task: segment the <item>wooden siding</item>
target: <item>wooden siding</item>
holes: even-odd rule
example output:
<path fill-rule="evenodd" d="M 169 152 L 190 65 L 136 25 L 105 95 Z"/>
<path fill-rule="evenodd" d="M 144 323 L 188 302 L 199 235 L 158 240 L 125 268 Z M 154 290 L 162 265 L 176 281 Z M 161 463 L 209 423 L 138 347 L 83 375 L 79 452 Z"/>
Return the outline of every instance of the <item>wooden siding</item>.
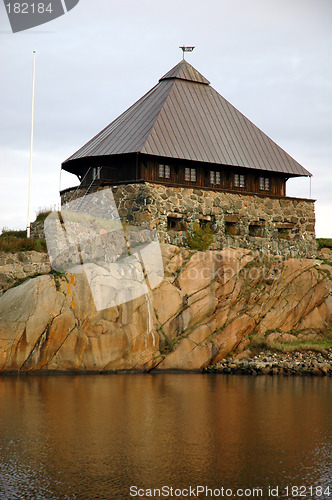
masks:
<path fill-rule="evenodd" d="M 141 180 L 171 185 L 174 186 L 203 187 L 213 190 L 229 190 L 239 192 L 264 194 L 278 196 L 285 196 L 285 185 L 286 179 L 283 175 L 276 173 L 269 173 L 265 171 L 261 171 L 217 165 L 209 165 L 197 162 L 189 162 L 178 160 L 171 160 L 163 158 L 158 159 L 139 155 L 123 155 L 119 156 L 109 157 L 108 164 L 106 158 L 101 158 L 88 167 L 86 165 L 86 170 L 90 169 L 81 186 L 89 186 L 93 180 L 94 168 L 101 167 L 100 174 L 100 179 L 96 178 L 96 182 L 111 183 L 116 183 L 136 181 Z M 159 165 L 170 165 L 170 177 L 166 178 L 159 175 Z M 185 173 L 185 168 L 195 169 L 196 176 L 196 180 L 186 180 Z M 264 190 L 260 189 L 260 177 L 269 178 L 269 190 Z M 211 171 L 220 173 L 220 183 L 211 183 L 210 173 Z M 235 175 L 244 176 L 244 186 L 235 186 Z"/>
<path fill-rule="evenodd" d="M 169 162 L 169 161 L 160 159 L 160 161 L 146 160 L 140 162 L 140 178 L 144 180 L 160 183 L 193 187 L 202 187 L 209 188 L 213 190 L 230 190 L 254 193 L 269 194 L 277 196 L 285 196 L 285 177 L 275 173 L 253 171 L 246 169 L 238 169 L 228 166 L 210 166 L 194 163 Z M 170 165 L 170 178 L 165 178 L 159 176 L 159 164 Z M 185 168 L 195 168 L 196 172 L 196 180 L 185 180 Z M 210 176 L 210 170 L 220 173 L 220 184 L 211 183 Z M 269 178 L 269 190 L 264 190 L 260 189 L 260 177 Z M 240 187 L 235 185 L 235 174 L 244 175 L 244 186 Z"/>
<path fill-rule="evenodd" d="M 92 181 L 97 168 L 100 167 L 100 176 L 95 178 L 96 182 L 103 181 L 107 183 L 120 182 L 127 182 L 135 180 L 138 178 L 138 160 L 137 155 L 132 155 L 128 156 L 117 156 L 106 158 L 98 158 L 97 161 L 91 161 L 91 163 L 85 167 L 84 175 L 87 171 L 87 174 L 82 183 L 82 187 L 89 186 Z"/>

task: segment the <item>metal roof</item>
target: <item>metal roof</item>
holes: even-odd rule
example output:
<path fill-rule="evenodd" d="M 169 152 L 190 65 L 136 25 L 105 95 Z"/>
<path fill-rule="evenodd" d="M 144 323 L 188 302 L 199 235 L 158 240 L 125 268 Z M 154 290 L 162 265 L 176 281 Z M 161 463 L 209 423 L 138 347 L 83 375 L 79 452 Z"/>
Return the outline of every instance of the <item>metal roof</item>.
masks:
<path fill-rule="evenodd" d="M 282 173 L 293 176 L 311 176 L 310 172 L 305 169 L 225 99 L 214 89 L 210 86 L 209 81 L 187 62 L 183 60 L 162 77 L 157 85 L 63 163 L 64 169 L 74 172 L 76 167 L 67 163 L 80 158 L 140 152 L 144 154 L 241 167 Z"/>
<path fill-rule="evenodd" d="M 210 82 L 200 73 L 192 66 L 184 60 L 179 63 L 161 78 L 160 78 L 159 82 L 163 80 L 175 78 L 194 82 L 206 84 L 210 84 Z"/>

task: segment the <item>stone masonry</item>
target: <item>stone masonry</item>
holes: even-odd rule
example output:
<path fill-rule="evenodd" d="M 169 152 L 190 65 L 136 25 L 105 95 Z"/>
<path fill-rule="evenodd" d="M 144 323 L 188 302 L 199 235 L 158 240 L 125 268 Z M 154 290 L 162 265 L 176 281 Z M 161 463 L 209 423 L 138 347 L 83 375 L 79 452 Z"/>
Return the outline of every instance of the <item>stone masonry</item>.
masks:
<path fill-rule="evenodd" d="M 142 183 L 117 185 L 112 187 L 113 194 L 121 219 L 127 223 L 157 229 L 160 242 L 182 246 L 186 245 L 188 232 L 192 230 L 195 222 L 212 227 L 215 236 L 211 249 L 221 249 L 229 247 L 238 248 L 247 248 L 282 255 L 286 257 L 301 257 L 312 258 L 316 256 L 315 223 L 314 200 L 284 197 L 270 197 L 262 195 L 252 195 L 183 187 L 172 187 L 146 182 Z M 84 195 L 84 190 L 68 191 L 62 195 L 62 205 Z M 110 189 L 108 186 L 100 189 Z"/>
<path fill-rule="evenodd" d="M 0 297 L 4 291 L 12 286 L 16 282 L 38 274 L 48 274 L 51 270 L 48 254 L 34 251 L 23 251 L 25 252 L 11 253 L 0 252 Z"/>

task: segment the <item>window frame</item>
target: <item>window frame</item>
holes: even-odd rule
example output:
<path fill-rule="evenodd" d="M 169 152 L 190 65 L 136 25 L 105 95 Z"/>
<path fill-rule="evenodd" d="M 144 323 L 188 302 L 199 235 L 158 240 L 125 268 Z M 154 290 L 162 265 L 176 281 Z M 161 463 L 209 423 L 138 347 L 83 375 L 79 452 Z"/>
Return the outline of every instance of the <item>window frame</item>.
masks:
<path fill-rule="evenodd" d="M 93 181 L 98 180 L 100 180 L 101 176 L 100 177 L 102 167 L 100 166 L 96 166 L 98 167 L 92 167 L 92 179 Z"/>
<path fill-rule="evenodd" d="M 190 182 L 195 182 L 197 181 L 197 177 L 196 168 L 189 167 L 185 167 L 185 181 Z"/>
<path fill-rule="evenodd" d="M 234 176 L 234 187 L 237 188 L 241 188 L 241 189 L 245 188 L 245 174 L 241 174 L 235 173 Z"/>
<path fill-rule="evenodd" d="M 217 185 L 221 185 L 221 175 L 220 171 L 212 170 L 210 170 L 210 184 Z"/>
<path fill-rule="evenodd" d="M 270 191 L 270 177 L 268 177 L 260 176 L 259 181 L 259 189 L 262 191 Z"/>
<path fill-rule="evenodd" d="M 171 177 L 171 166 L 168 164 L 159 164 L 158 170 L 158 174 L 159 178 L 170 179 Z"/>

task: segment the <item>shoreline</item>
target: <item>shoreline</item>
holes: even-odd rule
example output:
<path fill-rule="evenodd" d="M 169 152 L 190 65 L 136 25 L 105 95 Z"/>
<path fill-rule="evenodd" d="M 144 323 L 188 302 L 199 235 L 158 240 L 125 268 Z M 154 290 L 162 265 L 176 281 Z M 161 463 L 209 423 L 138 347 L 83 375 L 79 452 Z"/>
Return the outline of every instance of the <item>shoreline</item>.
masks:
<path fill-rule="evenodd" d="M 153 369 L 148 371 L 140 370 L 93 371 L 93 370 L 62 371 L 50 370 L 14 371 L 0 372 L 0 379 L 7 377 L 27 378 L 33 376 L 44 377 L 81 376 L 102 375 L 106 376 L 115 375 L 151 375 L 156 376 L 166 374 L 182 374 L 186 375 L 209 374 L 259 376 L 263 375 L 276 376 L 313 376 L 328 377 L 332 376 L 332 348 L 324 352 L 312 351 L 296 351 L 289 353 L 275 352 L 267 350 L 259 352 L 251 357 L 228 357 L 220 361 L 214 365 L 210 365 L 200 370 L 167 369 L 163 370 Z"/>
<path fill-rule="evenodd" d="M 214 365 L 204 368 L 202 373 L 215 373 L 233 375 L 248 375 L 255 376 L 259 375 L 300 376 L 332 376 L 332 348 L 324 352 L 312 351 L 296 351 L 287 353 L 268 351 L 270 350 L 263 351 L 251 357 L 245 356 L 229 357 L 220 361 Z"/>

